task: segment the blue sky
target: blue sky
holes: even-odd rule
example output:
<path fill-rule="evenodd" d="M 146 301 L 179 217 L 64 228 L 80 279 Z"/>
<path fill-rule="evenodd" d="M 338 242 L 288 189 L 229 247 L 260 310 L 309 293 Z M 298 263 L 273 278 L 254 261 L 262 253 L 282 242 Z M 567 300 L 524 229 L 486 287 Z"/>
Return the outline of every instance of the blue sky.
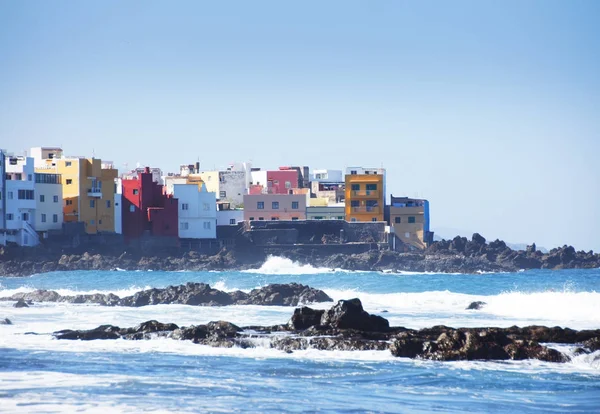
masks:
<path fill-rule="evenodd" d="M 478 231 L 486 237 L 516 242 L 534 242 L 546 247 L 572 243 L 577 249 L 600 250 L 600 29 L 597 24 L 600 1 L 380 1 L 226 2 L 167 1 L 0 1 L 0 147 L 18 152 L 37 145 L 61 145 L 69 155 L 92 155 L 113 161 L 120 169 L 140 163 L 174 171 L 179 164 L 200 161 L 204 169 L 250 159 L 255 166 L 308 165 L 312 168 L 340 169 L 352 165 L 387 167 L 389 193 L 430 199 L 433 228 Z"/>

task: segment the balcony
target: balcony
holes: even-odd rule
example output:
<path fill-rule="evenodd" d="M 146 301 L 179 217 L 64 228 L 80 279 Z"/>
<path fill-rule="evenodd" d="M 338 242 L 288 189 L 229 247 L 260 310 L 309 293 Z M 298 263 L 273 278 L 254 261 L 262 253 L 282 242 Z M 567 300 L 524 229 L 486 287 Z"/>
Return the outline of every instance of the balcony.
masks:
<path fill-rule="evenodd" d="M 351 207 L 352 214 L 353 213 L 359 213 L 380 214 L 380 207 L 376 206 L 361 206 L 357 207 Z"/>
<path fill-rule="evenodd" d="M 102 192 L 101 188 L 94 187 L 89 189 L 88 189 L 87 193 L 89 197 L 102 198 Z"/>
<path fill-rule="evenodd" d="M 379 198 L 379 191 L 377 190 L 352 190 L 350 194 L 354 197 L 364 197 L 375 198 Z"/>

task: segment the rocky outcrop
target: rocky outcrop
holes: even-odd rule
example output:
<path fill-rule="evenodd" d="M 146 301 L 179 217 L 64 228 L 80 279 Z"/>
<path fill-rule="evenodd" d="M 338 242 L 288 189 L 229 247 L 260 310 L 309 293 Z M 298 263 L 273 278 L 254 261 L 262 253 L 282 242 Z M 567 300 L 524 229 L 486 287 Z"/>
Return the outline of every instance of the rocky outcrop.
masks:
<path fill-rule="evenodd" d="M 48 302 L 63 302 L 79 304 L 97 304 L 105 306 L 121 306 L 136 307 L 161 304 L 181 304 L 197 306 L 257 305 L 268 306 L 295 306 L 302 304 L 333 301 L 330 297 L 322 291 L 308 286 L 296 283 L 282 284 L 271 284 L 259 289 L 255 289 L 248 293 L 237 291 L 230 293 L 214 289 L 210 285 L 202 283 L 188 283 L 184 285 L 170 286 L 163 288 L 154 288 L 138 292 L 131 296 L 121 298 L 111 293 L 107 294 L 99 294 L 63 296 L 54 291 L 40 290 L 24 293 L 18 293 L 6 298 L 0 298 L 0 300 L 15 300 L 26 305 L 25 301 Z"/>
<path fill-rule="evenodd" d="M 23 299 L 19 299 L 14 305 L 13 303 L 13 307 L 18 308 L 28 308 L 29 306 Z"/>
<path fill-rule="evenodd" d="M 0 319 L 0 325 L 12 325 L 12 321 L 11 320 L 7 318 L 2 318 L 4 319 Z"/>
<path fill-rule="evenodd" d="M 417 330 L 389 326 L 387 319 L 367 313 L 358 299 L 341 300 L 328 310 L 317 310 L 306 307 L 296 309 L 288 324 L 268 327 L 253 326 L 243 328 L 225 321 L 219 321 L 185 327 L 150 320 L 132 328 L 121 328 L 110 325 L 105 325 L 89 330 L 63 330 L 52 334 L 58 339 L 82 340 L 115 339 L 139 340 L 166 337 L 175 340 L 189 340 L 195 343 L 218 347 L 256 347 L 258 337 L 262 345 L 267 338 L 269 347 L 287 352 L 306 349 L 333 350 L 389 350 L 394 356 L 442 361 L 471 360 L 511 360 L 534 359 L 551 362 L 566 362 L 570 359 L 561 352 L 541 344 L 547 342 L 579 344 L 582 351 L 588 353 L 600 349 L 600 330 L 576 331 L 564 328 L 539 326 L 500 328 L 452 328 L 440 326 Z"/>
<path fill-rule="evenodd" d="M 466 310 L 478 310 L 482 308 L 482 307 L 486 305 L 486 302 L 480 301 L 475 301 L 470 303 Z"/>

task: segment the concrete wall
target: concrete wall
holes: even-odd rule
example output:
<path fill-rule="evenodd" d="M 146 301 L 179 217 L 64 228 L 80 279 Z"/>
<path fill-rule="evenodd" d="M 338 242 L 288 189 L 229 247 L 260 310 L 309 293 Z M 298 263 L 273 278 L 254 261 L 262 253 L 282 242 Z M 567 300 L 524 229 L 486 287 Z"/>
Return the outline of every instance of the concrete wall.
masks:
<path fill-rule="evenodd" d="M 244 220 L 274 220 L 306 220 L 306 195 L 300 194 L 261 194 L 259 195 L 244 195 Z M 262 203 L 263 208 L 259 208 L 259 203 Z M 279 203 L 276 209 L 274 203 Z M 294 203 L 297 203 L 297 208 L 294 208 Z"/>
<path fill-rule="evenodd" d="M 200 188 L 195 184 L 176 184 L 174 187 L 174 196 L 179 200 L 178 233 L 179 237 L 185 239 L 216 239 L 216 234 L 217 219 L 216 200 L 215 193 L 207 191 L 205 185 Z"/>
<path fill-rule="evenodd" d="M 218 193 L 216 193 L 216 197 L 221 201 L 226 201 L 230 203 L 232 208 L 243 207 L 243 198 L 246 193 L 247 184 L 246 171 L 221 171 L 219 174 L 219 184 Z"/>
<path fill-rule="evenodd" d="M 217 226 L 226 226 L 238 223 L 244 221 L 244 210 L 240 209 L 234 210 L 227 210 L 217 211 Z M 230 223 L 232 219 L 235 223 Z"/>

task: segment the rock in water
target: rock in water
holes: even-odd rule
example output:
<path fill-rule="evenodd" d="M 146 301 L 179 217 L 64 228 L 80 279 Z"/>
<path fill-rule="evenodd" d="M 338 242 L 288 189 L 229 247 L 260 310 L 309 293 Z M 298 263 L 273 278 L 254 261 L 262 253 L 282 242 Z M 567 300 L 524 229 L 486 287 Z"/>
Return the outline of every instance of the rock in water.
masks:
<path fill-rule="evenodd" d="M 465 309 L 468 310 L 478 310 L 482 308 L 482 307 L 488 303 L 481 301 L 474 301 Z"/>
<path fill-rule="evenodd" d="M 29 306 L 23 299 L 19 299 L 13 306 L 13 307 L 18 308 L 28 308 Z"/>
<path fill-rule="evenodd" d="M 0 319 L 0 325 L 12 325 L 12 321 L 10 319 L 6 318 L 2 319 Z"/>
<path fill-rule="evenodd" d="M 323 310 L 316 310 L 308 307 L 296 308 L 291 319 L 288 324 L 289 328 L 295 330 L 304 330 L 312 326 L 316 326 L 320 324 L 321 319 L 325 311 Z"/>
<path fill-rule="evenodd" d="M 371 315 L 364 310 L 361 301 L 357 298 L 347 300 L 341 300 L 331 308 L 323 313 L 320 324 L 324 326 L 328 326 L 339 329 L 354 329 L 362 331 L 383 332 L 389 330 L 389 324 L 388 320 L 376 315 Z"/>

